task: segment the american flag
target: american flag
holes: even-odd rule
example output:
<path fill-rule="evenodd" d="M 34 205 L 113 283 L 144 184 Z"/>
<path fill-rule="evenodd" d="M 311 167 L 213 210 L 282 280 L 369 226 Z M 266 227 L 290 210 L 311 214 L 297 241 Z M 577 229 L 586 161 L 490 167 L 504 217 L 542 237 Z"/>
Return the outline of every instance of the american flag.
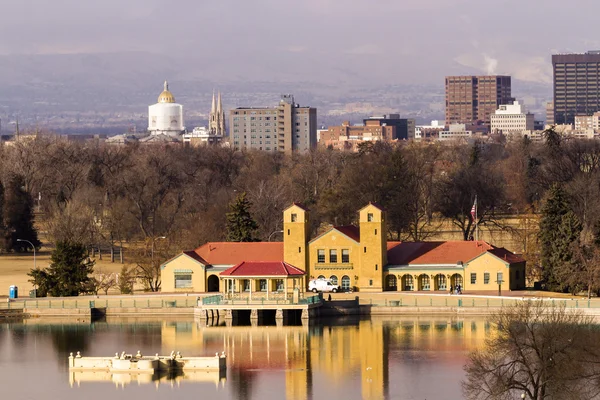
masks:
<path fill-rule="evenodd" d="M 471 215 L 473 222 L 477 223 L 476 222 L 477 208 L 477 197 L 475 197 L 475 200 L 472 207 L 471 211 Z"/>

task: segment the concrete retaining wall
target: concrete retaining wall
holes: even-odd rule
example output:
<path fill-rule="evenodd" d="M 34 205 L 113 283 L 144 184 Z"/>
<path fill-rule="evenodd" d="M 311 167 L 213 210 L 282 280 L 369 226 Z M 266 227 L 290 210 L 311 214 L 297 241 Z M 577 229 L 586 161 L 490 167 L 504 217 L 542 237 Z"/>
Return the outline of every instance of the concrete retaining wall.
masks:
<path fill-rule="evenodd" d="M 105 315 L 108 316 L 130 316 L 134 315 L 147 316 L 180 316 L 185 315 L 194 316 L 194 308 L 137 308 L 107 308 Z M 48 308 L 38 309 L 27 308 L 29 309 L 23 309 L 23 313 L 33 317 L 53 317 L 57 316 L 84 317 L 91 317 L 91 309 L 87 308 L 75 309 Z"/>

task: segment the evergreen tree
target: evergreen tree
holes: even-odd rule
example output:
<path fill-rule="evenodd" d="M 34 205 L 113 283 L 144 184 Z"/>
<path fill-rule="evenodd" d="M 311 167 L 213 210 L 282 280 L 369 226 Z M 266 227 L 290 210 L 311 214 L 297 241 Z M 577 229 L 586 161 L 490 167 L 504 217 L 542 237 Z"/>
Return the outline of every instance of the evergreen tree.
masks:
<path fill-rule="evenodd" d="M 243 193 L 237 197 L 235 201 L 229 205 L 230 212 L 226 214 L 227 218 L 227 240 L 233 242 L 246 242 L 257 241 L 254 235 L 258 228 L 257 224 L 250 213 L 251 203 L 246 197 L 246 193 Z"/>
<path fill-rule="evenodd" d="M 541 249 L 542 273 L 542 281 L 548 290 L 565 290 L 566 286 L 561 281 L 561 271 L 567 268 L 573 257 L 572 244 L 578 240 L 582 229 L 582 227 L 576 215 L 572 212 L 569 200 L 565 191 L 559 185 L 555 185 L 550 189 L 548 197 L 542 209 L 542 216 L 540 220 L 540 227 L 539 238 Z"/>
<path fill-rule="evenodd" d="M 38 238 L 37 232 L 34 227 L 33 200 L 28 192 L 25 191 L 23 177 L 14 174 L 10 179 L 5 191 L 4 202 L 4 212 L 5 242 L 4 246 L 7 251 L 13 250 L 19 252 L 24 252 L 32 249 L 27 242 L 16 240 L 19 239 L 30 241 L 37 249 L 41 244 Z"/>
<path fill-rule="evenodd" d="M 33 278 L 29 281 L 39 287 L 40 296 L 46 293 L 56 297 L 61 296 L 77 296 L 81 293 L 88 291 L 95 262 L 88 258 L 87 251 L 84 245 L 67 241 L 60 241 L 56 243 L 56 247 L 51 256 L 51 263 L 49 267 L 43 270 L 38 268 L 32 270 L 28 275 Z"/>

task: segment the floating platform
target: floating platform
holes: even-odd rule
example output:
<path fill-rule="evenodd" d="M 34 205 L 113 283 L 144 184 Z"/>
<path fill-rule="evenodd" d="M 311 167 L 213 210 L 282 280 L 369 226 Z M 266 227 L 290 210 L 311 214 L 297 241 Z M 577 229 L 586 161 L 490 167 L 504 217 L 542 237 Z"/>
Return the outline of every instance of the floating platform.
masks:
<path fill-rule="evenodd" d="M 115 373 L 154 374 L 161 372 L 192 371 L 226 371 L 226 357 L 224 352 L 218 353 L 212 357 L 184 357 L 178 352 L 173 352 L 168 356 L 143 356 L 139 351 L 134 355 L 122 353 L 119 355 L 117 352 L 114 357 L 84 357 L 78 352 L 74 357 L 72 352 L 69 357 L 69 368 L 73 371 L 87 371 L 91 370 Z"/>

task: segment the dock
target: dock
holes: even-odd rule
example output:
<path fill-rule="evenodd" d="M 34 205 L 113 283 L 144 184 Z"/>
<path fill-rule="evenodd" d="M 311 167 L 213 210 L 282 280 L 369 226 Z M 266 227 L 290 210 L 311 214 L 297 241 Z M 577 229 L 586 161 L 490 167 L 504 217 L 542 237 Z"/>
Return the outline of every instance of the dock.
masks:
<path fill-rule="evenodd" d="M 138 351 L 136 355 L 126 354 L 123 351 L 120 356 L 117 352 L 114 357 L 84 357 L 79 352 L 74 356 L 72 352 L 69 357 L 69 369 L 72 371 L 103 371 L 113 373 L 150 374 L 150 375 L 157 374 L 162 372 L 175 373 L 179 371 L 226 371 L 226 357 L 224 352 L 217 354 L 213 357 L 184 357 L 178 352 L 173 352 L 168 356 L 144 356 Z"/>

